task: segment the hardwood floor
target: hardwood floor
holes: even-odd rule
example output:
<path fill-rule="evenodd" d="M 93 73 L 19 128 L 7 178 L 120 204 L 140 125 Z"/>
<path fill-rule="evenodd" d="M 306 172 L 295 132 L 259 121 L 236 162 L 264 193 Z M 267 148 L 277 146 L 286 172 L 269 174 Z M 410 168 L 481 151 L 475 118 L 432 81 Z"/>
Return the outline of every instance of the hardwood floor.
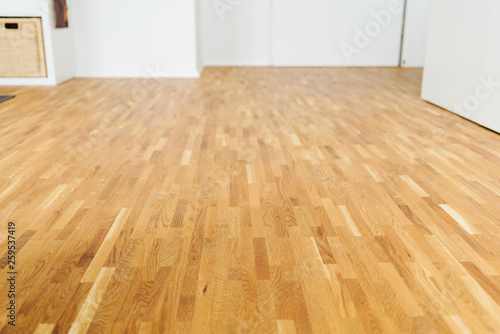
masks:
<path fill-rule="evenodd" d="M 139 79 L 75 79 L 55 88 L 0 88 L 0 94 L 17 94 L 15 99 L 0 104 L 0 269 L 0 327 L 3 333 L 351 333 L 491 333 L 500 331 L 500 136 L 419 99 L 421 71 L 409 69 L 321 69 L 207 68 L 201 80 Z M 16 327 L 8 326 L 7 222 L 16 222 Z"/>

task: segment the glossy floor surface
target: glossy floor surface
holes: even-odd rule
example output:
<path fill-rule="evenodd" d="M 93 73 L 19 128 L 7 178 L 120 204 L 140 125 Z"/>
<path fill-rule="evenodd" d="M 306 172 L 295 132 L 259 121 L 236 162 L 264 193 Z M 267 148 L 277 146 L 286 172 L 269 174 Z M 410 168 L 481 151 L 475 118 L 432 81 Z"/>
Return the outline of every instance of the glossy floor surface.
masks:
<path fill-rule="evenodd" d="M 16 98 L 0 104 L 0 310 L 0 328 L 3 333 L 375 333 L 492 333 L 500 330 L 500 136 L 419 99 L 421 71 L 410 69 L 321 69 L 207 68 L 200 80 L 140 79 L 76 79 L 52 88 L 0 88 L 0 95 L 17 94 Z M 9 220 L 16 223 L 16 328 L 7 325 L 7 244 Z"/>

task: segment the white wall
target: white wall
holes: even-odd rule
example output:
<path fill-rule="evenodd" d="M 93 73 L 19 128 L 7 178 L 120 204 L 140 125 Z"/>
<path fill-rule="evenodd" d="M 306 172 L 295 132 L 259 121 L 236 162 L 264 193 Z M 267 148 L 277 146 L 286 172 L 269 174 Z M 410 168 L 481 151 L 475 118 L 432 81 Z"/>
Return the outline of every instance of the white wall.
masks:
<path fill-rule="evenodd" d="M 76 57 L 74 43 L 74 28 L 69 21 L 69 27 L 57 29 L 55 28 L 55 13 L 51 12 L 53 16 L 51 25 L 52 51 L 55 70 L 55 75 L 57 83 L 61 83 L 74 77 L 76 73 Z M 67 0 L 68 9 L 71 9 L 73 5 L 77 0 Z M 53 5 L 52 1 L 48 1 L 51 8 Z M 69 16 L 74 16 L 73 11 L 67 15 Z"/>
<path fill-rule="evenodd" d="M 424 99 L 496 131 L 500 133 L 500 2 L 496 0 L 433 0 L 431 3 L 427 46 L 422 93 Z"/>
<path fill-rule="evenodd" d="M 48 19 L 44 19 L 47 64 L 51 79 L 33 79 L 39 84 L 52 84 L 75 76 L 84 77 L 198 77 L 204 65 L 254 66 L 394 66 L 398 65 L 402 13 L 392 14 L 390 21 L 370 38 L 359 31 L 378 23 L 372 12 L 388 11 L 390 3 L 398 0 L 174 0 L 68 0 L 70 29 L 53 29 L 53 24 Z M 426 0 L 408 0 L 409 37 L 405 42 L 405 54 L 408 66 L 417 66 L 422 56 L 422 49 Z M 0 14 L 35 15 L 49 15 L 40 10 L 40 3 L 46 6 L 49 0 L 20 0 L 0 2 Z M 366 47 L 358 43 L 367 42 Z"/>
<path fill-rule="evenodd" d="M 131 0 L 74 0 L 70 10 L 70 23 L 73 27 L 75 44 L 77 77 L 147 77 L 151 75 L 169 77 L 199 77 L 199 71 L 196 30 L 196 0 L 143 0 L 139 1 Z"/>
<path fill-rule="evenodd" d="M 201 0 L 202 54 L 205 65 L 224 65 L 229 66 L 248 65 L 301 66 L 398 66 L 401 40 L 403 0 L 225 0 Z M 380 31 L 363 41 L 368 45 L 356 45 L 357 28 L 364 30 L 367 25 L 372 28 L 378 22 L 372 12 L 388 11 L 391 3 L 396 3 L 399 11 L 391 14 Z"/>
<path fill-rule="evenodd" d="M 277 66 L 399 66 L 399 60 L 404 2 L 399 0 L 273 0 L 272 23 L 272 54 L 273 64 Z"/>
<path fill-rule="evenodd" d="M 271 64 L 270 52 L 271 40 L 271 13 L 270 0 L 201 0 L 201 22 L 202 56 L 204 65 L 265 66 Z"/>
<path fill-rule="evenodd" d="M 430 0 L 407 0 L 406 14 L 403 41 L 401 65 L 404 67 L 423 67 L 425 59 L 425 50 L 427 33 L 428 17 Z"/>

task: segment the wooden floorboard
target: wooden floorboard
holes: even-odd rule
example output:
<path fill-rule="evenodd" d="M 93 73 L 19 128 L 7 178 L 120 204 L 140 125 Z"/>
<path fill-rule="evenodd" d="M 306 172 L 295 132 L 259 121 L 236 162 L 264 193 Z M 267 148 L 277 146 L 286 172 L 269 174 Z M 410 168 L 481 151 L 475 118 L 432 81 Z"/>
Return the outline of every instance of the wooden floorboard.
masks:
<path fill-rule="evenodd" d="M 327 69 L 207 68 L 201 79 L 74 79 L 57 87 L 19 88 L 0 87 L 0 94 L 16 94 L 16 98 L 0 104 L 0 310 L 1 333 L 320 333 L 495 333 L 500 327 L 500 136 L 420 99 L 421 69 Z M 8 324 L 8 222 L 16 223 L 16 328 Z"/>

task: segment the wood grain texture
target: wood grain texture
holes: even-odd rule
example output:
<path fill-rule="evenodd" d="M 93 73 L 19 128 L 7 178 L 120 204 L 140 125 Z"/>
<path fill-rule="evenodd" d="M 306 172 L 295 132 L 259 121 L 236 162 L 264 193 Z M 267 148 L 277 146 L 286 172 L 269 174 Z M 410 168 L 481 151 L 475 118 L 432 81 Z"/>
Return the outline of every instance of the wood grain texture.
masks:
<path fill-rule="evenodd" d="M 412 69 L 323 69 L 207 68 L 200 80 L 148 79 L 75 79 L 54 88 L 0 88 L 0 94 L 16 94 L 16 99 L 0 104 L 0 270 L 0 291 L 6 291 L 6 232 L 9 219 L 17 223 L 18 269 L 17 326 L 14 332 L 4 315 L 8 301 L 2 293 L 0 327 L 2 333 L 368 333 L 498 333 L 500 326 L 500 136 L 419 99 L 421 71 Z"/>

